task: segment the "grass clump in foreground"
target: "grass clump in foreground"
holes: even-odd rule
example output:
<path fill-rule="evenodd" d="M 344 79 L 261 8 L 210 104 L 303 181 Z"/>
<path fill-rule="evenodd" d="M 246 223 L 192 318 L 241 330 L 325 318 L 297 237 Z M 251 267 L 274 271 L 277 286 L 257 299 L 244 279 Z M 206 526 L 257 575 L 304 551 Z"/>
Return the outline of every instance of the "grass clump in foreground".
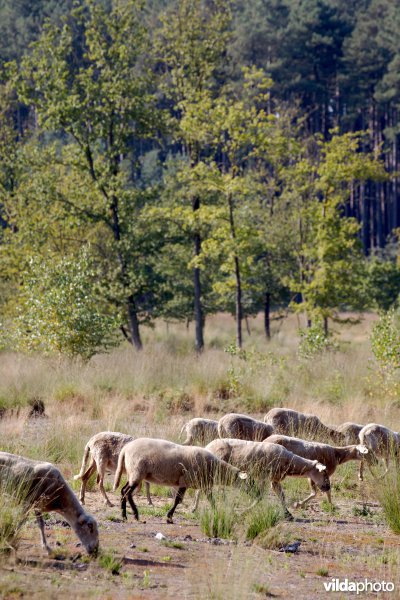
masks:
<path fill-rule="evenodd" d="M 397 469 L 393 468 L 384 478 L 378 488 L 378 497 L 382 507 L 385 518 L 389 526 L 395 534 L 400 534 L 400 475 Z"/>
<path fill-rule="evenodd" d="M 19 545 L 21 534 L 21 530 L 29 515 L 27 508 L 27 495 L 29 491 L 24 478 L 19 482 L 16 482 L 13 477 L 6 475 L 0 482 L 0 555 L 8 554 L 11 550 L 16 551 Z"/>
<path fill-rule="evenodd" d="M 274 504 L 263 501 L 257 505 L 254 509 L 250 511 L 246 521 L 246 538 L 249 540 L 253 540 L 258 536 L 274 527 L 282 520 L 284 516 L 281 508 Z"/>
<path fill-rule="evenodd" d="M 232 539 L 234 535 L 234 531 L 238 520 L 238 516 L 236 511 L 234 502 L 225 502 L 219 498 L 212 506 L 207 506 L 200 512 L 200 525 L 201 531 L 209 537 L 213 538 Z"/>
<path fill-rule="evenodd" d="M 119 575 L 123 564 L 121 560 L 115 556 L 114 552 L 110 551 L 102 553 L 99 557 L 99 565 L 108 571 L 113 575 Z"/>

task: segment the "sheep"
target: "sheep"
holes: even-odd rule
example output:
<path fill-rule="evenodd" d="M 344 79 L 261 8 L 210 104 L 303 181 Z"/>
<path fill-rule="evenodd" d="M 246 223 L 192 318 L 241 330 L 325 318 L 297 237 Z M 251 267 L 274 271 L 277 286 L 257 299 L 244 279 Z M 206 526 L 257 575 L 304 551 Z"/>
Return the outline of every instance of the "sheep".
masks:
<path fill-rule="evenodd" d="M 302 440 L 298 438 L 275 434 L 266 439 L 264 443 L 271 443 L 278 444 L 297 455 L 312 460 L 317 460 L 326 466 L 327 474 L 330 478 L 338 466 L 351 460 L 356 460 L 363 461 L 364 457 L 368 454 L 368 450 L 365 446 L 359 445 L 351 445 L 340 447 L 334 447 L 326 444 Z M 295 504 L 295 508 L 303 506 L 310 500 L 315 497 L 317 492 L 315 484 L 310 478 L 309 481 L 311 489 L 311 494 L 302 501 Z M 329 502 L 331 502 L 330 491 L 327 495 Z"/>
<path fill-rule="evenodd" d="M 353 422 L 345 422 L 336 427 L 337 431 L 345 436 L 345 440 L 344 441 L 346 445 L 357 445 L 359 442 L 359 433 L 364 426 Z"/>
<path fill-rule="evenodd" d="M 97 471 L 97 480 L 101 493 L 105 500 L 105 504 L 111 507 L 113 506 L 106 493 L 104 487 L 104 478 L 107 469 L 114 473 L 117 467 L 118 459 L 119 454 L 123 446 L 134 439 L 132 436 L 117 432 L 111 432 L 107 431 L 96 434 L 90 438 L 85 447 L 80 473 L 74 476 L 74 480 L 82 479 L 80 491 L 80 501 L 84 506 L 85 500 L 85 492 L 88 480 Z M 149 489 L 149 484 L 145 482 L 148 505 L 152 505 Z M 88 469 L 86 469 L 89 454 L 91 454 L 91 462 Z"/>
<path fill-rule="evenodd" d="M 0 452 L 0 482 L 7 486 L 11 485 L 15 488 L 23 490 L 20 500 L 26 506 L 27 510 L 33 508 L 40 531 L 42 547 L 50 554 L 51 549 L 46 540 L 42 512 L 54 511 L 59 513 L 71 526 L 89 554 L 97 553 L 99 542 L 98 529 L 96 520 L 85 511 L 58 469 L 50 463 L 32 460 L 5 452 Z"/>
<path fill-rule="evenodd" d="M 123 519 L 127 519 L 126 508 L 126 501 L 128 500 L 136 520 L 139 520 L 138 510 L 133 500 L 132 494 L 143 480 L 177 488 L 177 492 L 174 503 L 167 515 L 167 522 L 172 523 L 172 517 L 177 506 L 181 502 L 188 487 L 206 490 L 209 496 L 211 487 L 215 484 L 234 485 L 247 478 L 247 474 L 221 460 L 208 451 L 201 447 L 180 445 L 166 440 L 149 438 L 139 438 L 122 447 L 119 457 L 113 490 L 117 490 L 123 472 L 127 472 L 127 483 L 121 488 L 121 507 Z"/>
<path fill-rule="evenodd" d="M 180 434 L 181 436 L 185 430 L 186 435 L 186 439 L 183 443 L 183 445 L 190 445 L 196 442 L 204 444 L 218 437 L 218 421 L 200 418 L 193 418 L 183 425 Z"/>
<path fill-rule="evenodd" d="M 299 456 L 288 450 L 281 445 L 270 443 L 266 441 L 260 442 L 245 441 L 236 439 L 216 439 L 205 447 L 211 452 L 221 459 L 239 468 L 246 467 L 252 477 L 259 479 L 263 484 L 268 477 L 271 482 L 272 489 L 277 495 L 284 509 L 286 518 L 294 519 L 286 506 L 284 494 L 280 482 L 287 476 L 308 477 L 323 491 L 329 494 L 330 488 L 330 482 L 326 467 L 317 460 L 310 460 Z M 199 494 L 197 493 L 195 501 L 194 511 L 197 507 Z"/>
<path fill-rule="evenodd" d="M 337 430 L 327 426 L 322 423 L 319 418 L 314 415 L 302 413 L 286 408 L 273 408 L 264 416 L 264 422 L 273 427 L 274 433 L 291 436 L 302 436 L 313 439 L 328 439 L 338 444 L 345 444 L 345 435 Z"/>
<path fill-rule="evenodd" d="M 268 437 L 274 433 L 273 427 L 262 422 L 254 419 L 246 415 L 234 413 L 228 413 L 221 418 L 218 423 L 218 433 L 220 438 L 233 438 L 254 441 L 261 441 Z"/>
<path fill-rule="evenodd" d="M 382 458 L 386 464 L 385 476 L 389 469 L 390 456 L 398 460 L 400 451 L 400 434 L 382 425 L 374 423 L 369 423 L 362 428 L 359 435 L 360 444 L 365 445 L 369 450 L 375 459 Z M 363 463 L 361 463 L 359 476 L 362 481 L 363 479 Z"/>

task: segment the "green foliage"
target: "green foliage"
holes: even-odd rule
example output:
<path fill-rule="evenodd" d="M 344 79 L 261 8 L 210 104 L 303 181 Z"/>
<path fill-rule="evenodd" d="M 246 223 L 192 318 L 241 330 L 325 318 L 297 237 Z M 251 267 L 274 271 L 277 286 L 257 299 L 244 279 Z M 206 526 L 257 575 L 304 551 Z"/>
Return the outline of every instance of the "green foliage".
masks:
<path fill-rule="evenodd" d="M 373 353 L 378 363 L 383 370 L 390 373 L 400 368 L 400 314 L 399 309 L 390 309 L 387 313 L 382 313 L 378 321 L 374 326 L 371 335 L 371 344 Z"/>
<path fill-rule="evenodd" d="M 328 351 L 337 350 L 337 345 L 332 338 L 332 334 L 325 332 L 323 327 L 320 323 L 316 322 L 306 329 L 300 329 L 299 333 L 300 335 L 300 339 L 298 349 L 298 353 L 301 358 L 307 359 L 311 359 L 318 355 Z"/>
<path fill-rule="evenodd" d="M 95 272 L 86 250 L 76 257 L 67 257 L 58 261 L 51 257 L 46 261 L 39 259 L 32 259 L 29 271 L 25 273 L 21 303 L 18 308 L 18 315 L 15 320 L 14 340 L 18 348 L 63 354 L 72 358 L 79 357 L 86 361 L 98 352 L 106 350 L 116 344 L 113 337 L 117 323 L 116 318 L 101 311 L 97 298 Z"/>
<path fill-rule="evenodd" d="M 386 260 L 378 258 L 373 258 L 368 265 L 367 293 L 371 299 L 374 306 L 379 309 L 385 311 L 389 310 L 398 300 L 400 293 L 400 265 L 392 260 Z"/>

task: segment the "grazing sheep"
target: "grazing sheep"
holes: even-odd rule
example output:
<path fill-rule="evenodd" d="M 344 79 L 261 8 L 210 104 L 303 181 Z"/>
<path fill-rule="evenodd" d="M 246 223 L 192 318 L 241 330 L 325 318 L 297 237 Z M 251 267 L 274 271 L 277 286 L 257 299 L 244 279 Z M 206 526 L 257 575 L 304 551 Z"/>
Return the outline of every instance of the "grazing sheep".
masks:
<path fill-rule="evenodd" d="M 365 446 L 357 445 L 351 445 L 340 447 L 334 447 L 326 444 L 302 440 L 303 439 L 276 434 L 269 437 L 264 443 L 271 443 L 278 444 L 297 455 L 312 460 L 316 460 L 326 466 L 327 474 L 330 478 L 338 466 L 351 460 L 356 460 L 363 461 L 364 457 L 368 454 L 368 450 Z M 309 479 L 311 490 L 311 494 L 301 502 L 296 503 L 296 507 L 303 506 L 310 500 L 316 496 L 317 490 L 313 480 Z M 329 502 L 331 502 L 330 492 L 327 494 Z"/>
<path fill-rule="evenodd" d="M 375 459 L 382 458 L 386 464 L 385 476 L 388 471 L 389 467 L 390 458 L 398 459 L 400 454 L 400 434 L 382 425 L 374 423 L 369 423 L 362 428 L 359 435 L 360 444 L 365 445 Z M 359 476 L 362 481 L 363 478 L 363 463 L 361 463 Z M 371 467 L 369 463 L 370 471 Z"/>
<path fill-rule="evenodd" d="M 206 449 L 213 453 L 219 458 L 239 468 L 246 467 L 251 477 L 260 480 L 263 485 L 268 478 L 271 482 L 272 490 L 276 493 L 282 504 L 287 518 L 293 518 L 285 503 L 285 497 L 280 483 L 286 476 L 305 477 L 310 479 L 323 491 L 329 493 L 330 483 L 326 467 L 317 460 L 309 460 L 301 457 L 288 450 L 281 445 L 267 442 L 255 442 L 232 439 L 218 439 L 207 445 Z M 197 506 L 199 493 L 196 495 L 194 510 Z"/>
<path fill-rule="evenodd" d="M 106 493 L 104 487 L 104 480 L 106 469 L 114 473 L 117 467 L 119 454 L 121 450 L 126 444 L 134 439 L 132 436 L 117 432 L 109 432 L 107 431 L 96 434 L 90 438 L 85 447 L 80 474 L 74 475 L 74 480 L 82 479 L 82 484 L 80 490 L 80 502 L 84 505 L 85 497 L 85 492 L 88 480 L 97 471 L 97 480 L 101 493 L 105 500 L 105 504 L 111 507 L 113 506 Z M 149 489 L 149 484 L 145 482 L 148 504 L 152 505 Z M 89 454 L 91 454 L 91 462 L 87 470 L 86 469 Z"/>
<path fill-rule="evenodd" d="M 167 514 L 167 522 L 172 523 L 172 517 L 177 506 L 182 501 L 187 488 L 203 489 L 210 494 L 211 487 L 215 484 L 229 485 L 236 484 L 242 479 L 247 479 L 247 474 L 219 459 L 204 448 L 193 446 L 183 446 L 166 440 L 147 438 L 138 438 L 123 447 L 119 456 L 117 469 L 114 483 L 114 491 L 118 488 L 122 474 L 126 472 L 128 482 L 121 488 L 121 506 L 123 519 L 127 519 L 126 508 L 126 501 L 128 500 L 136 520 L 140 518 L 132 494 L 143 480 L 177 488 L 177 492 L 173 506 Z"/>
<path fill-rule="evenodd" d="M 183 425 L 180 434 L 181 436 L 185 430 L 186 434 L 186 439 L 183 443 L 183 445 L 191 445 L 197 442 L 201 444 L 204 444 L 218 437 L 218 421 L 200 418 L 193 418 Z"/>
<path fill-rule="evenodd" d="M 328 439 L 338 444 L 345 443 L 345 435 L 335 429 L 327 426 L 322 423 L 319 418 L 314 415 L 302 413 L 286 408 L 273 408 L 264 416 L 264 422 L 270 425 L 274 429 L 274 433 L 290 436 L 293 436 L 324 440 Z"/>
<path fill-rule="evenodd" d="M 94 518 L 85 512 L 75 495 L 57 468 L 51 464 L 46 462 L 35 461 L 5 452 L 0 452 L 0 481 L 8 485 L 10 484 L 22 490 L 23 497 L 20 501 L 26 504 L 27 510 L 33 508 L 40 531 L 42 547 L 51 552 L 46 540 L 42 512 L 53 511 L 58 512 L 71 526 L 89 554 L 97 552 L 99 543 L 97 523 Z"/>
<path fill-rule="evenodd" d="M 345 436 L 344 443 L 347 445 L 357 445 L 359 442 L 359 434 L 363 426 L 359 424 L 351 422 L 345 422 L 336 427 L 337 431 Z"/>
<path fill-rule="evenodd" d="M 253 441 L 261 441 L 268 437 L 274 433 L 273 427 L 262 422 L 254 419 L 246 415 L 234 413 L 228 413 L 221 418 L 218 423 L 218 433 L 220 438 L 232 438 Z"/>

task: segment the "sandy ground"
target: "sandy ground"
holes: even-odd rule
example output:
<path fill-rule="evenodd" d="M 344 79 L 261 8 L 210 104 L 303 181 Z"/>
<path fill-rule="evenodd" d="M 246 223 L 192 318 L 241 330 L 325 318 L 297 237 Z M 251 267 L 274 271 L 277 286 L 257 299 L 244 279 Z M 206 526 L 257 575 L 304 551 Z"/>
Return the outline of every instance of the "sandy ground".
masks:
<path fill-rule="evenodd" d="M 26 526 L 18 553 L 0 564 L 0 598 L 69 599 L 91 598 L 112 599 L 223 599 L 272 598 L 315 599 L 328 597 L 341 598 L 400 598 L 400 541 L 385 525 L 378 505 L 368 504 L 365 516 L 355 516 L 354 505 L 361 509 L 361 504 L 352 500 L 339 502 L 333 516 L 324 512 L 319 501 L 305 511 L 295 511 L 295 522 L 278 525 L 277 540 L 301 541 L 298 551 L 293 554 L 262 548 L 257 544 L 244 541 L 235 542 L 207 538 L 201 531 L 197 520 L 190 513 L 190 498 L 176 511 L 174 524 L 168 525 L 164 516 L 144 515 L 146 500 L 138 496 L 138 505 L 142 510 L 141 522 L 135 522 L 129 513 L 127 524 L 120 519 L 117 494 L 109 494 L 116 507 L 105 508 L 97 491 L 87 493 L 86 507 L 98 520 L 103 551 L 109 553 L 122 565 L 117 575 L 98 561 L 86 558 L 73 532 L 52 514 L 47 521 L 47 534 L 55 555 L 49 557 L 40 549 L 38 529 L 33 521 Z M 327 593 L 323 584 L 333 578 L 378 582 L 383 580 L 393 582 L 397 589 L 391 593 Z M 156 513 L 171 500 L 155 497 Z M 160 531 L 167 539 L 160 542 L 154 537 Z"/>

